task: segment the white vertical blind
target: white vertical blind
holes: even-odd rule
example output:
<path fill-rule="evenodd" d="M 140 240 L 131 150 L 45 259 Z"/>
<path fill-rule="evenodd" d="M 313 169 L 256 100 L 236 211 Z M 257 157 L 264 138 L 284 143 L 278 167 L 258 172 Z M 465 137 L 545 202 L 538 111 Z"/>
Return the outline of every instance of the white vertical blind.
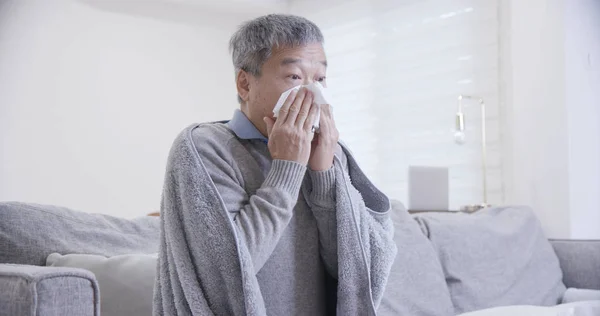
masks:
<path fill-rule="evenodd" d="M 465 102 L 466 142 L 462 147 L 454 143 L 453 132 L 458 94 L 469 94 L 482 96 L 487 104 L 486 111 L 488 154 L 488 198 L 493 205 L 503 201 L 498 91 L 498 0 L 479 1 L 473 0 L 425 1 L 421 0 L 389 1 L 342 1 L 340 2 L 291 1 L 290 13 L 305 16 L 319 25 L 324 33 L 329 64 L 328 79 L 329 92 L 333 99 L 336 119 L 343 140 L 349 145 L 362 167 L 376 184 L 392 198 L 408 201 L 408 165 L 449 167 L 450 181 L 450 207 L 455 210 L 462 205 L 482 202 L 481 135 L 481 110 L 476 102 Z"/>

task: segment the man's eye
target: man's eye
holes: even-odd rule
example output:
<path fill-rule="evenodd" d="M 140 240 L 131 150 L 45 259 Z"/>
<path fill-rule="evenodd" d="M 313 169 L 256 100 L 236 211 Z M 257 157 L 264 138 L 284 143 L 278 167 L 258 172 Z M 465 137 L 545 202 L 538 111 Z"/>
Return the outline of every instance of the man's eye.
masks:
<path fill-rule="evenodd" d="M 326 78 L 327 77 L 321 77 L 316 80 L 319 82 L 324 82 Z"/>
<path fill-rule="evenodd" d="M 294 75 L 289 76 L 291 77 L 291 79 L 295 80 L 299 80 L 302 78 L 299 76 L 294 74 Z"/>

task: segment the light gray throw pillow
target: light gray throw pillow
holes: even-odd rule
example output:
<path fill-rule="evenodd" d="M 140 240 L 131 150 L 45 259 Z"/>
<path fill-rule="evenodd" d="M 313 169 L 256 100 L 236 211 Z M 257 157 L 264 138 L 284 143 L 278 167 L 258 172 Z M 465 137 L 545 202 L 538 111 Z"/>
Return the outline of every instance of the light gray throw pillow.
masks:
<path fill-rule="evenodd" d="M 101 316 L 145 316 L 152 315 L 152 303 L 157 259 L 157 255 L 136 254 L 132 255 L 121 255 L 107 258 L 103 256 L 77 254 L 61 255 L 55 252 L 47 257 L 47 266 L 80 268 L 93 272 L 97 280 L 100 291 L 100 302 Z"/>
<path fill-rule="evenodd" d="M 461 313 L 498 306 L 517 305 L 534 305 L 549 306 L 559 304 L 566 289 L 562 281 L 562 274 L 557 257 L 551 245 L 544 235 L 540 224 L 531 209 L 524 207 L 498 207 L 483 210 L 473 214 L 457 213 L 423 213 L 415 216 L 434 247 L 440 259 L 456 313 Z"/>
<path fill-rule="evenodd" d="M 17 202 L 0 202 L 0 263 L 9 263 L 45 266 L 47 256 L 52 253 L 83 253 L 110 256 L 133 253 L 154 253 L 158 252 L 160 228 L 160 221 L 158 217 L 145 216 L 133 219 L 118 218 L 106 215 L 80 212 L 61 207 Z"/>
<path fill-rule="evenodd" d="M 417 316 L 439 316 L 454 315 L 453 307 L 440 263 L 432 246 L 420 229 L 418 225 L 408 213 L 402 203 L 392 200 L 392 210 L 391 215 L 394 225 L 394 240 L 397 246 L 398 252 L 392 267 L 381 303 L 377 315 L 386 316 L 406 315 Z"/>

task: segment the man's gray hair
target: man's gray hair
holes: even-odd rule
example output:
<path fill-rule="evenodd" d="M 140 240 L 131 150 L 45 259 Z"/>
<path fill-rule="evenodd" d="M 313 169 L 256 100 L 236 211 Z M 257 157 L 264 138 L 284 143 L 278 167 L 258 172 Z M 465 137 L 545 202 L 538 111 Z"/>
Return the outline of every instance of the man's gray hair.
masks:
<path fill-rule="evenodd" d="M 305 18 L 293 15 L 271 14 L 254 19 L 243 24 L 232 36 L 229 43 L 229 49 L 231 53 L 236 75 L 241 69 L 255 76 L 259 76 L 262 66 L 271 55 L 273 48 L 282 47 L 293 47 L 315 43 L 324 43 L 323 35 L 317 25 Z"/>

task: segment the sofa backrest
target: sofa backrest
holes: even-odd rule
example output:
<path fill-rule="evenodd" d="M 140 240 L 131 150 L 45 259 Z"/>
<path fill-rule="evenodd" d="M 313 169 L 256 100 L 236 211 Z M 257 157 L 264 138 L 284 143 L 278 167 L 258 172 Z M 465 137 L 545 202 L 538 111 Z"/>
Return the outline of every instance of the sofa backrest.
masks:
<path fill-rule="evenodd" d="M 566 286 L 574 288 L 600 290 L 600 240 L 582 240 L 564 239 L 562 240 L 550 240 L 555 252 L 558 256 L 563 274 L 563 280 Z"/>
<path fill-rule="evenodd" d="M 0 207 L 0 263 L 7 263 L 37 265 L 45 265 L 47 256 L 52 253 L 69 254 L 77 253 L 82 254 L 94 254 L 108 256 L 137 253 L 154 253 L 158 252 L 160 228 L 160 221 L 158 217 L 146 216 L 134 219 L 119 218 L 106 215 L 86 213 L 72 210 L 62 207 L 14 202 L 1 202 Z"/>
<path fill-rule="evenodd" d="M 512 305 L 538 305 L 547 306 L 559 304 L 566 289 L 559 261 L 550 243 L 544 235 L 541 224 L 530 208 L 519 206 L 490 207 L 472 214 L 443 212 L 435 213 L 423 213 L 413 216 L 419 223 L 423 231 L 435 248 L 441 263 L 454 305 L 456 314 L 497 306 Z"/>

